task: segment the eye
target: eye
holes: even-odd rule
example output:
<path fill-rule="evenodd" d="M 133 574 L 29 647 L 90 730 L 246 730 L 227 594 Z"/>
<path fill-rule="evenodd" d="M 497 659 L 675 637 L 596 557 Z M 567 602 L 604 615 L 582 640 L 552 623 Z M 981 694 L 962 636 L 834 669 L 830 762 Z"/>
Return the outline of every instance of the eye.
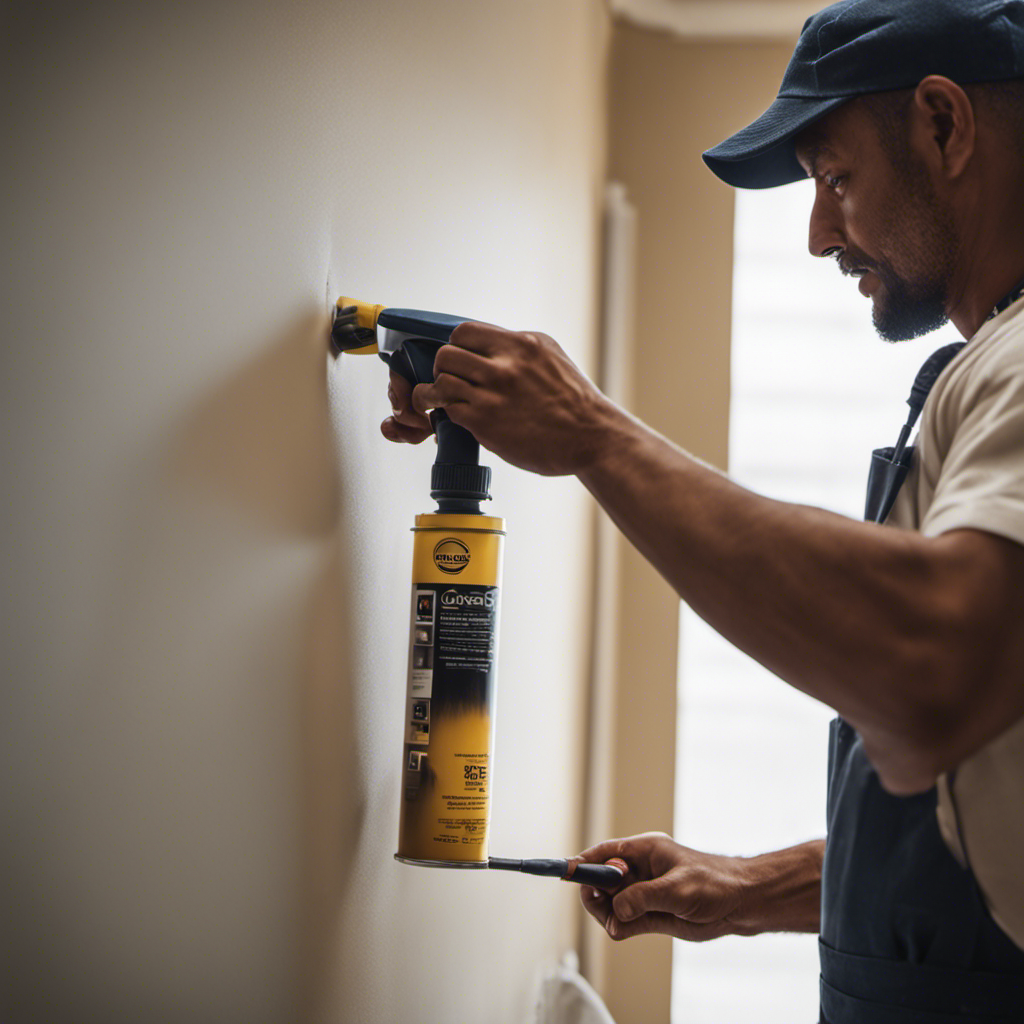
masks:
<path fill-rule="evenodd" d="M 845 183 L 846 178 L 842 175 L 825 175 L 823 179 L 826 187 L 835 192 L 839 192 Z"/>

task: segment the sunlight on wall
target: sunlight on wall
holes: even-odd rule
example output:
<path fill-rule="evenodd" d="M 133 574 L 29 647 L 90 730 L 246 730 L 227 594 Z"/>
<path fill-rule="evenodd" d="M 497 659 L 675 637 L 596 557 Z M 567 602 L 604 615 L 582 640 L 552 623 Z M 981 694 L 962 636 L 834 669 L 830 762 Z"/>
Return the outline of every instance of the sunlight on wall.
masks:
<path fill-rule="evenodd" d="M 870 323 L 870 303 L 830 260 L 811 260 L 806 250 L 806 227 L 812 201 L 810 182 L 765 191 L 738 191 L 736 204 L 730 474 L 743 485 L 774 498 L 819 506 L 860 519 L 871 448 L 894 443 L 907 411 L 905 401 L 920 363 L 940 345 L 960 339 L 953 328 L 895 347 L 879 340 Z M 675 838 L 686 845 L 711 852 L 752 855 L 824 835 L 828 721 L 831 710 L 781 682 L 718 635 L 683 604 L 682 608 Z M 768 1024 L 818 1019 L 818 965 L 815 935 L 769 935 L 754 939 L 728 938 L 702 945 L 674 944 L 672 1024 Z"/>

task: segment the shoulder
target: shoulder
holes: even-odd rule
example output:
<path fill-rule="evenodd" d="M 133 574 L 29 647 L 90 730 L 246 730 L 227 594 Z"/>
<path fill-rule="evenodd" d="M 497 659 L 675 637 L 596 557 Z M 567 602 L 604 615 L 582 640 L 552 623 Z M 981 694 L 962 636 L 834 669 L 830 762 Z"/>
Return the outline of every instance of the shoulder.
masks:
<path fill-rule="evenodd" d="M 931 397 L 931 413 L 940 428 L 953 429 L 974 411 L 995 401 L 1016 405 L 1024 400 L 1024 298 L 999 317 L 982 327 L 938 378 Z"/>
<path fill-rule="evenodd" d="M 963 374 L 983 379 L 1011 376 L 1024 372 L 1024 299 L 1021 299 L 1002 314 L 983 326 L 969 342 L 961 354 L 959 371 Z"/>

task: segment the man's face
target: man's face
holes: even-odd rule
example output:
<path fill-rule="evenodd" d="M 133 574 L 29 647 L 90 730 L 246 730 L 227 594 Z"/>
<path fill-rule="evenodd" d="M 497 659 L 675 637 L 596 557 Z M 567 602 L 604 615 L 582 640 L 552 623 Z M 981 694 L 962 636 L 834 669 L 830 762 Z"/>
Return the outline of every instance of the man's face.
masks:
<path fill-rule="evenodd" d="M 860 291 L 873 299 L 873 323 L 880 336 L 889 341 L 906 340 L 932 331 L 947 321 L 948 292 L 959 242 L 950 213 L 937 196 L 922 158 L 907 143 L 893 152 L 882 144 L 876 124 L 862 104 L 855 100 L 826 116 L 798 137 L 796 152 L 801 164 L 816 183 L 816 197 L 810 220 L 809 247 L 813 255 L 835 255 L 843 272 L 860 278 Z"/>

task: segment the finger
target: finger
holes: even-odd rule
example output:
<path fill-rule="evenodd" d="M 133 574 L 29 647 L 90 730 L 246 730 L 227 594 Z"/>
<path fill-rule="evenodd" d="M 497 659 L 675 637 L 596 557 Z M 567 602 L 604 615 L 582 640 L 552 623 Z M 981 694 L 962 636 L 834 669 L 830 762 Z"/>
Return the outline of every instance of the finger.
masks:
<path fill-rule="evenodd" d="M 584 908 L 603 928 L 607 928 L 607 921 L 612 915 L 611 897 L 600 890 L 587 886 L 580 886 L 580 893 L 581 901 Z"/>
<path fill-rule="evenodd" d="M 630 840 L 626 839 L 611 839 L 596 844 L 581 852 L 577 859 L 584 862 L 595 863 L 606 863 L 609 859 L 616 858 L 627 860 L 626 847 Z"/>
<path fill-rule="evenodd" d="M 669 913 L 651 912 L 629 922 L 623 922 L 613 913 L 606 922 L 605 929 L 609 937 L 617 941 L 645 934 L 664 934 L 687 941 L 700 942 L 721 937 L 729 932 L 728 926 L 719 922 L 709 925 L 692 923 Z"/>
<path fill-rule="evenodd" d="M 448 344 L 440 347 L 435 357 L 434 368 L 435 379 L 445 373 L 458 377 L 478 385 L 489 382 L 493 377 L 493 364 L 489 358 L 484 355 Z"/>
<path fill-rule="evenodd" d="M 493 325 L 481 322 L 467 321 L 457 326 L 452 332 L 449 339 L 449 345 L 486 355 L 492 354 L 508 345 L 510 337 L 515 333 Z"/>
<path fill-rule="evenodd" d="M 634 855 L 646 856 L 658 844 L 667 840 L 671 842 L 671 837 L 663 832 L 650 831 L 626 837 L 610 839 L 596 844 L 584 851 L 580 856 L 588 861 L 599 859 L 605 860 L 618 855 L 629 861 L 630 857 Z"/>
<path fill-rule="evenodd" d="M 669 875 L 663 875 L 652 880 L 637 882 L 619 891 L 613 901 L 613 909 L 616 917 L 623 921 L 631 921 L 649 912 L 664 912 L 685 916 L 685 907 L 680 906 L 679 879 Z"/>
<path fill-rule="evenodd" d="M 429 428 L 425 429 L 414 427 L 410 427 L 398 422 L 394 417 L 388 417 L 381 424 L 381 431 L 384 437 L 393 442 L 419 444 L 433 433 Z"/>
<path fill-rule="evenodd" d="M 418 413 L 425 414 L 430 410 L 435 408 L 444 409 L 461 402 L 469 402 L 474 395 L 475 387 L 466 380 L 447 374 L 443 374 L 430 384 L 418 384 L 412 392 L 412 406 Z"/>
<path fill-rule="evenodd" d="M 602 883 L 602 887 L 605 892 L 612 893 L 618 890 L 621 886 L 629 869 L 625 861 L 620 858 L 612 858 L 604 863 L 608 866 L 613 867 L 618 871 L 619 876 L 616 880 Z M 577 866 L 585 861 L 579 856 L 568 858 L 565 879 L 572 879 Z"/>
<path fill-rule="evenodd" d="M 413 385 L 403 376 L 392 370 L 389 375 L 388 394 L 389 401 L 394 409 L 399 410 L 409 407 Z"/>
<path fill-rule="evenodd" d="M 427 418 L 414 410 L 411 403 L 412 385 L 404 378 L 392 372 L 388 387 L 388 397 L 392 407 L 392 417 L 399 424 L 427 433 L 431 433 L 431 426 Z"/>
<path fill-rule="evenodd" d="M 664 833 L 648 832 L 629 837 L 606 840 L 593 846 L 582 852 L 579 856 L 583 861 L 604 863 L 614 858 L 620 859 L 628 865 L 627 876 L 629 881 L 651 877 L 651 854 L 656 845 L 668 838 Z"/>
<path fill-rule="evenodd" d="M 617 941 L 638 935 L 655 933 L 666 934 L 690 941 L 704 941 L 726 933 L 713 926 L 694 924 L 667 912 L 651 912 L 629 921 L 622 920 L 613 910 L 614 901 L 608 894 L 585 885 L 581 890 L 581 901 L 585 909 L 605 930 L 609 937 Z"/>

